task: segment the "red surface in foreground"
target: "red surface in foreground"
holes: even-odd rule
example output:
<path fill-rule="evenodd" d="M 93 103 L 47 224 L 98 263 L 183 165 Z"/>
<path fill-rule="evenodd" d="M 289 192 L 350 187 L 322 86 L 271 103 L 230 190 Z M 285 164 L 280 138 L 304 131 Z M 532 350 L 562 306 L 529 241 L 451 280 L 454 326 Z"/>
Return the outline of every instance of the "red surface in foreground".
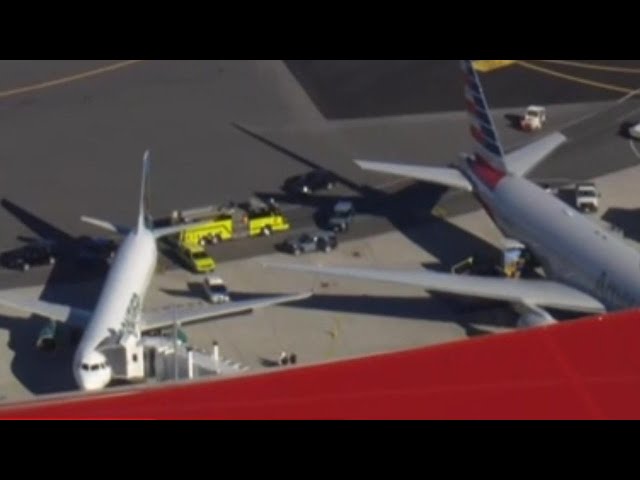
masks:
<path fill-rule="evenodd" d="M 353 419 L 506 419 L 560 418 L 569 419 L 612 418 L 640 418 L 640 311 L 631 311 L 506 334 L 493 335 L 442 345 L 306 367 L 283 368 L 273 372 L 233 378 L 182 383 L 178 385 L 131 389 L 9 405 L 0 409 L 0 418 L 124 418 L 147 419 L 177 418 L 316 419 L 322 418 Z"/>

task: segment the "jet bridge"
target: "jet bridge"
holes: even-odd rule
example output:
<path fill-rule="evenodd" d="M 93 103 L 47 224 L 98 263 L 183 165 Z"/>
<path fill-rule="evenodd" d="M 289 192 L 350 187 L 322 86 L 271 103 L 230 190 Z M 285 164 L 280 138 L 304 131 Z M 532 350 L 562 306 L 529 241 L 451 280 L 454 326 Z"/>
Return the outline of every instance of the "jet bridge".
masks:
<path fill-rule="evenodd" d="M 172 335 L 141 335 L 138 329 L 133 325 L 125 325 L 123 329 L 118 336 L 110 340 L 100 347 L 100 351 L 104 354 L 112 370 L 112 379 L 122 381 L 154 381 L 158 382 L 181 379 L 191 379 L 214 375 L 230 375 L 244 372 L 249 368 L 225 358 L 224 359 L 216 342 L 211 352 L 199 351 L 188 345 L 185 338 L 179 334 L 179 330 L 176 326 Z"/>

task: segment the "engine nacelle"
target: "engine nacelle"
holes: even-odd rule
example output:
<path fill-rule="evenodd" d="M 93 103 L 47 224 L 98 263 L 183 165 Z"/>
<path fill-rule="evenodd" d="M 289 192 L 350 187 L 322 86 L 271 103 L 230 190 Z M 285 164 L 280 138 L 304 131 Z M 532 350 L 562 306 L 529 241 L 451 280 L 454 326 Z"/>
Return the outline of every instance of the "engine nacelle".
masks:
<path fill-rule="evenodd" d="M 42 328 L 39 334 L 36 342 L 36 346 L 39 350 L 48 351 L 52 351 L 56 349 L 59 343 L 59 322 L 51 320 Z"/>
<path fill-rule="evenodd" d="M 527 328 L 558 323 L 548 312 L 541 308 L 529 306 L 521 306 L 515 308 L 521 316 L 518 318 L 517 327 L 520 328 Z"/>

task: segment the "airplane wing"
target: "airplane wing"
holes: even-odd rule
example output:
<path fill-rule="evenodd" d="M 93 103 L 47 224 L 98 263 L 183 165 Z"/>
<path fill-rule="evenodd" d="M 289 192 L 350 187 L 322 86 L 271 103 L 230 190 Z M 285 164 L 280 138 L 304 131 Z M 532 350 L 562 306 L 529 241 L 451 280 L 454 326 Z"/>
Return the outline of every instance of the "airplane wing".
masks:
<path fill-rule="evenodd" d="M 505 162 L 510 172 L 520 176 L 524 176 L 537 165 L 562 144 L 567 141 L 567 137 L 558 132 L 555 132 L 514 151 L 505 156 Z"/>
<path fill-rule="evenodd" d="M 468 191 L 472 191 L 472 185 L 458 170 L 446 167 L 430 167 L 418 165 L 409 165 L 390 163 L 356 160 L 355 163 L 363 169 L 373 171 L 407 177 Z"/>
<path fill-rule="evenodd" d="M 148 331 L 171 326 L 175 323 L 186 324 L 206 319 L 245 312 L 273 305 L 304 299 L 311 296 L 311 292 L 284 295 L 277 295 L 246 300 L 236 301 L 213 305 L 209 304 L 198 304 L 194 306 L 180 307 L 144 312 L 142 314 L 140 322 L 140 327 L 142 331 Z"/>
<path fill-rule="evenodd" d="M 516 303 L 583 312 L 601 312 L 606 309 L 598 300 L 576 289 L 560 283 L 546 280 L 518 279 L 486 277 L 473 275 L 461 275 L 424 270 L 413 271 L 409 270 L 366 268 L 326 267 L 292 264 L 270 263 L 263 263 L 264 267 L 304 272 L 371 280 L 422 287 L 426 290 Z"/>
<path fill-rule="evenodd" d="M 38 315 L 70 324 L 85 325 L 91 316 L 91 312 L 81 309 L 62 304 L 58 304 L 36 299 L 28 299 L 6 295 L 0 296 L 0 305 L 22 311 Z"/>

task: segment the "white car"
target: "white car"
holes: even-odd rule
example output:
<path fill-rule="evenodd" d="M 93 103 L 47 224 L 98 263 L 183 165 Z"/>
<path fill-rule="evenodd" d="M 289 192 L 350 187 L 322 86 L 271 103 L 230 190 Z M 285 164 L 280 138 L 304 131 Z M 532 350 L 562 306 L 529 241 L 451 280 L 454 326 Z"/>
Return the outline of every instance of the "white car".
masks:
<path fill-rule="evenodd" d="M 589 182 L 576 184 L 576 205 L 577 209 L 583 212 L 594 212 L 598 211 L 600 194 L 593 183 Z"/>
<path fill-rule="evenodd" d="M 525 113 L 521 120 L 520 126 L 523 131 L 529 131 L 540 130 L 543 126 L 546 121 L 546 109 L 543 107 L 535 105 L 530 105 L 527 109 Z"/>
<path fill-rule="evenodd" d="M 230 298 L 227 288 L 222 278 L 216 275 L 207 275 L 204 280 L 203 284 L 206 295 L 211 302 L 215 304 L 229 302 Z"/>
<path fill-rule="evenodd" d="M 640 140 L 640 123 L 637 123 L 637 124 L 631 127 L 630 127 L 628 132 L 629 136 L 635 139 Z"/>

